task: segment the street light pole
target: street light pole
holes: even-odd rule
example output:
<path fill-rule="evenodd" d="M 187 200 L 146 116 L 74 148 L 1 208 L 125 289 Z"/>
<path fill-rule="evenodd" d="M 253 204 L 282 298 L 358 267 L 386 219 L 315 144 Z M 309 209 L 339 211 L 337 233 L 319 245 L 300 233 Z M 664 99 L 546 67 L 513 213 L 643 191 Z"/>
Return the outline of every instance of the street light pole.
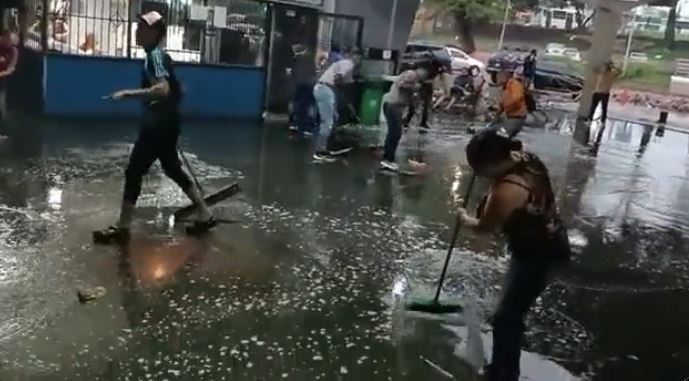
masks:
<path fill-rule="evenodd" d="M 391 19 L 388 30 L 387 40 L 387 44 L 386 48 L 389 50 L 392 50 L 394 33 L 396 25 L 396 20 L 398 4 L 398 0 L 393 0 L 393 2 L 391 14 Z"/>
<path fill-rule="evenodd" d="M 504 18 L 503 20 L 501 32 L 498 46 L 498 50 L 501 50 L 504 42 L 504 38 L 509 14 L 509 10 L 511 6 L 511 0 L 507 0 L 507 2 L 505 8 Z"/>
<path fill-rule="evenodd" d="M 623 66 L 623 73 L 626 73 L 627 68 L 629 61 L 630 56 L 633 37 L 636 25 L 635 20 L 635 15 L 632 16 L 631 28 L 628 34 L 628 38 L 624 57 Z"/>

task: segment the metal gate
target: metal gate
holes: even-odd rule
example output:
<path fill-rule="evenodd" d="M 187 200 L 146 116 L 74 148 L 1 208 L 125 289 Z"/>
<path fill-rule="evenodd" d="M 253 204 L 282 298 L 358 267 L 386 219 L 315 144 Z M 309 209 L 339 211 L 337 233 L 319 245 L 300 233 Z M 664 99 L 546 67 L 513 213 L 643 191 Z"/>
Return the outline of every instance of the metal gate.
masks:
<path fill-rule="evenodd" d="M 269 112 L 283 114 L 287 112 L 289 103 L 294 86 L 291 82 L 289 73 L 291 69 L 294 56 L 292 47 L 297 44 L 306 48 L 307 52 L 315 61 L 317 68 L 321 68 L 334 53 L 333 48 L 338 49 L 340 54 L 346 48 L 358 47 L 361 41 L 363 28 L 363 19 L 359 17 L 337 15 L 321 13 L 314 9 L 285 4 L 271 3 L 270 44 L 268 59 L 265 108 Z"/>

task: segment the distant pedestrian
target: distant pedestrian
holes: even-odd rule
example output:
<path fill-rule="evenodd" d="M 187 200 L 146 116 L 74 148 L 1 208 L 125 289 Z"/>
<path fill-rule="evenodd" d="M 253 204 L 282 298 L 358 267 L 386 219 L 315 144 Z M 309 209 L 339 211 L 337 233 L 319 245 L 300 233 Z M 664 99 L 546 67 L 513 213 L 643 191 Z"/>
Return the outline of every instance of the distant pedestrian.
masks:
<path fill-rule="evenodd" d="M 524 84 L 527 89 L 534 85 L 535 76 L 537 64 L 537 50 L 533 49 L 530 53 L 525 59 L 523 65 L 523 72 Z"/>
<path fill-rule="evenodd" d="M 0 36 L 0 120 L 4 119 L 7 114 L 7 98 L 6 93 L 9 80 L 14 73 L 16 69 L 18 58 L 18 51 L 14 39 L 13 33 L 7 29 L 2 32 Z"/>
<path fill-rule="evenodd" d="M 313 91 L 313 87 L 315 83 L 316 71 L 316 65 L 315 58 L 304 45 L 298 44 L 293 46 L 293 59 L 291 71 L 291 79 L 293 91 L 290 107 L 290 126 L 293 131 L 297 131 L 301 134 L 312 134 L 317 126 L 316 118 L 315 101 Z"/>
<path fill-rule="evenodd" d="M 588 117 L 589 122 L 593 119 L 595 112 L 599 104 L 601 104 L 602 110 L 600 119 L 602 123 L 606 122 L 611 89 L 613 88 L 614 83 L 621 73 L 620 69 L 616 66 L 611 59 L 595 70 L 597 77 L 595 90 L 592 98 L 590 111 Z"/>
<path fill-rule="evenodd" d="M 330 152 L 328 149 L 328 141 L 337 116 L 336 109 L 337 104 L 336 95 L 336 89 L 353 82 L 355 73 L 361 64 L 362 60 L 362 55 L 360 50 L 354 49 L 351 54 L 351 58 L 346 58 L 332 64 L 320 77 L 313 90 L 317 105 L 320 117 L 320 125 L 317 136 L 315 147 L 314 160 L 321 161 L 330 162 L 335 160 L 335 156 L 351 150 L 351 148 L 340 150 L 340 152 Z"/>

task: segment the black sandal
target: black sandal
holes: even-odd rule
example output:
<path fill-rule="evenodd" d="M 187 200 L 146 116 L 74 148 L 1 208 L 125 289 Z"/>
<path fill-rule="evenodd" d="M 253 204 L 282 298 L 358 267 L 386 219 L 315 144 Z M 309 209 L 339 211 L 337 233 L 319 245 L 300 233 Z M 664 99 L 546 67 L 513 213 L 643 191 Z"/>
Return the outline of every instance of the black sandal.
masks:
<path fill-rule="evenodd" d="M 217 226 L 218 222 L 215 218 L 211 217 L 211 218 L 205 221 L 195 221 L 190 225 L 186 226 L 186 234 L 193 236 L 201 236 L 207 233 L 216 226 Z"/>
<path fill-rule="evenodd" d="M 126 228 L 109 227 L 99 231 L 94 231 L 92 234 L 94 243 L 99 244 L 105 245 L 109 245 L 115 243 L 124 243 L 128 241 L 130 237 L 130 231 Z"/>

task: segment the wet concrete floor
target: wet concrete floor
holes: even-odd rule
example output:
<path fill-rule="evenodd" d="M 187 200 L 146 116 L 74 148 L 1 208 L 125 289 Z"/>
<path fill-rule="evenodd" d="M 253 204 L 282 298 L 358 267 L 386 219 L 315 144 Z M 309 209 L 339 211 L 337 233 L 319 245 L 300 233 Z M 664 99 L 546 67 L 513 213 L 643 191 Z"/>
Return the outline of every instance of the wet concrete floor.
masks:
<path fill-rule="evenodd" d="M 91 230 L 108 226 L 115 220 L 121 195 L 123 169 L 136 132 L 135 123 L 21 120 L 11 123 L 8 137 L 0 146 L 0 380 L 441 380 L 447 371 L 459 380 L 472 380 L 470 348 L 481 350 L 462 322 L 404 314 L 399 310 L 395 294 L 406 280 L 413 294 L 431 292 L 443 261 L 454 210 L 461 200 L 469 175 L 462 150 L 469 137 L 458 125 L 442 124 L 421 139 L 413 131 L 406 135 L 401 156 L 422 154 L 430 167 L 424 176 L 408 178 L 378 174 L 374 155 L 362 149 L 340 163 L 313 165 L 309 157 L 307 141 L 289 138 L 284 129 L 247 124 L 186 123 L 181 144 L 208 192 L 239 180 L 244 193 L 215 207 L 216 216 L 237 221 L 220 227 L 203 241 L 189 238 L 169 220 L 174 209 L 187 204 L 184 196 L 156 165 L 146 180 L 131 244 L 127 248 L 94 247 L 90 239 Z M 571 268 L 556 277 L 529 316 L 528 342 L 522 359 L 524 380 L 681 380 L 689 376 L 689 234 L 689 135 L 668 131 L 660 138 L 651 127 L 612 122 L 602 134 L 598 155 L 572 146 L 566 118 L 549 130 L 526 130 L 521 138 L 547 162 L 577 253 Z M 500 240 L 463 234 L 448 276 L 446 295 L 464 300 L 482 328 L 484 351 L 490 344 L 488 322 L 506 265 Z M 108 294 L 93 303 L 80 305 L 75 292 L 82 286 L 104 286 Z"/>

